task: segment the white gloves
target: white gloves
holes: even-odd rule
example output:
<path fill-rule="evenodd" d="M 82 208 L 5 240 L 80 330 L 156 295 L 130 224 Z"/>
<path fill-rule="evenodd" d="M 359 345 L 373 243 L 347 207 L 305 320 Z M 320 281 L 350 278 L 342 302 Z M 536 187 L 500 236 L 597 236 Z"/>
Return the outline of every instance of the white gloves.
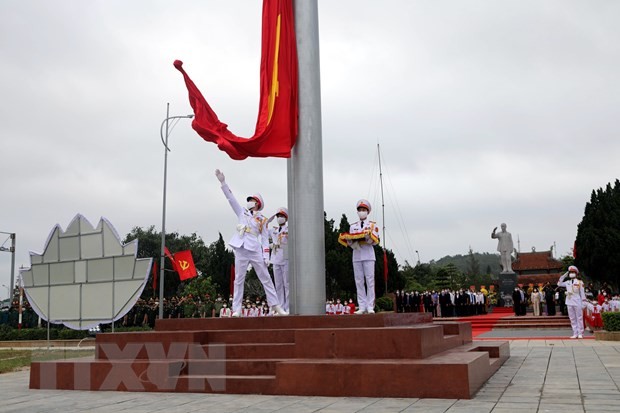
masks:
<path fill-rule="evenodd" d="M 225 183 L 225 177 L 223 173 L 218 169 L 215 170 L 215 175 L 222 185 Z"/>

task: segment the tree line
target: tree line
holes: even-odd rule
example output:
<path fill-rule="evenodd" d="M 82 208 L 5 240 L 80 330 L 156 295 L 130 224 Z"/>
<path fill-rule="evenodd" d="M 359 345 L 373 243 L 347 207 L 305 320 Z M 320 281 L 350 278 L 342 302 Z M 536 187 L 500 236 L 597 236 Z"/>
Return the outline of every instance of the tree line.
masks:
<path fill-rule="evenodd" d="M 499 271 L 498 254 L 474 253 L 470 247 L 468 254 L 443 257 L 439 260 L 412 265 L 408 262 L 399 265 L 391 249 L 386 249 L 388 272 L 387 292 L 383 277 L 384 271 L 383 248 L 378 244 L 375 248 L 376 257 L 375 282 L 377 297 L 399 290 L 415 291 L 468 288 L 472 285 L 478 288 L 482 285 L 488 286 L 496 282 Z M 589 202 L 585 205 L 584 215 L 577 229 L 574 262 L 588 279 L 595 282 L 606 282 L 617 290 L 620 278 L 620 183 L 617 178 L 613 186 L 609 183 L 606 187 L 593 190 Z M 168 259 L 165 264 L 166 279 L 164 284 L 166 297 L 183 294 L 210 295 L 221 294 L 226 298 L 230 293 L 231 268 L 234 263 L 234 255 L 220 233 L 217 240 L 208 245 L 195 233 L 184 235 L 175 232 L 166 234 L 166 246 L 173 252 L 191 249 L 199 276 L 182 284 Z M 327 298 L 353 299 L 356 291 L 351 261 L 352 251 L 338 243 L 338 235 L 349 230 L 349 222 L 346 215 L 342 215 L 338 224 L 324 213 L 326 293 Z M 124 238 L 125 243 L 138 239 L 138 258 L 151 257 L 160 264 L 161 233 L 156 231 L 154 225 L 147 228 L 136 227 Z M 246 279 L 246 294 L 251 295 L 262 295 L 261 285 L 252 269 Z M 159 294 L 149 281 L 143 293 L 144 298 L 155 297 Z M 573 263 L 573 257 L 568 256 L 560 259 L 568 266 Z"/>

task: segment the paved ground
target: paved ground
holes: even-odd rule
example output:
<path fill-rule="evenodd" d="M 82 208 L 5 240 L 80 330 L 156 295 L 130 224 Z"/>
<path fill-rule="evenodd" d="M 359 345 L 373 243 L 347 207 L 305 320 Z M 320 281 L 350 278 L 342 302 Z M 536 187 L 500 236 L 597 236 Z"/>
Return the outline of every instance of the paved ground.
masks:
<path fill-rule="evenodd" d="M 520 328 L 511 329 L 509 328 L 496 328 L 492 330 L 478 335 L 473 339 L 486 338 L 511 340 L 526 337 L 547 338 L 551 338 L 563 339 L 572 336 L 572 331 L 570 328 L 564 329 L 556 329 L 546 328 L 538 329 L 526 328 L 528 329 Z M 583 336 L 587 338 L 593 338 L 595 334 L 585 329 Z"/>
<path fill-rule="evenodd" d="M 95 412 L 134 412 L 139 413 L 164 412 L 168 413 L 213 411 L 218 412 L 320 412 L 324 413 L 371 412 L 485 413 L 574 412 L 618 412 L 620 408 L 620 342 L 601 342 L 593 340 L 521 340 L 511 341 L 511 357 L 471 400 L 425 399 L 307 397 L 275 396 L 107 392 L 28 390 L 29 371 L 25 371 L 0 375 L 0 388 L 2 392 L 0 412 Z"/>

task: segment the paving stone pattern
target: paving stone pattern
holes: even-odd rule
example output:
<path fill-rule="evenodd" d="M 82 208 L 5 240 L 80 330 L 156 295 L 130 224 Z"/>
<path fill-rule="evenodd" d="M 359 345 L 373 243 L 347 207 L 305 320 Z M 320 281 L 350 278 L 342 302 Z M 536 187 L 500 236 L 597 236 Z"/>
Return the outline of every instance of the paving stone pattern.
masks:
<path fill-rule="evenodd" d="M 368 413 L 391 412 L 459 413 L 594 412 L 620 412 L 620 343 L 589 340 L 516 340 L 511 342 L 511 357 L 471 400 L 374 398 L 355 398 L 198 394 L 107 392 L 28 390 L 29 371 L 24 371 L 0 375 L 0 386 L 2 397 L 0 412 L 96 412 L 174 413 L 179 412 L 249 412 L 256 413 L 279 412 L 301 413 L 306 412 L 336 413 L 363 412 Z"/>

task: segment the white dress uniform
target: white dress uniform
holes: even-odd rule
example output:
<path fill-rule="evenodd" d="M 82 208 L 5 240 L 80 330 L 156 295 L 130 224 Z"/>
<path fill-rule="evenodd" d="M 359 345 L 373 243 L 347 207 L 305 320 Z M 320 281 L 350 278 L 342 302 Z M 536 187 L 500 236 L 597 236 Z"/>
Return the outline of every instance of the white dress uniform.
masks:
<path fill-rule="evenodd" d="M 564 281 L 569 274 L 567 271 L 565 274 L 561 276 L 557 285 L 566 288 L 566 294 L 565 303 L 567 307 L 573 333 L 572 338 L 582 337 L 584 331 L 583 312 L 583 304 L 586 299 L 584 289 L 584 282 L 575 278 Z M 573 269 L 578 272 L 577 268 L 573 266 L 569 267 L 569 272 Z"/>
<path fill-rule="evenodd" d="M 283 309 L 288 312 L 289 310 L 289 271 L 288 248 L 288 221 L 283 224 L 275 226 L 269 230 L 271 241 L 271 250 L 270 261 L 273 265 L 274 280 L 277 297 Z M 280 208 L 277 213 L 284 214 L 288 217 L 288 211 L 284 208 Z"/>
<path fill-rule="evenodd" d="M 253 213 L 240 205 L 227 184 L 223 183 L 221 188 L 225 196 L 238 218 L 237 230 L 229 242 L 234 251 L 235 257 L 235 274 L 232 312 L 240 315 L 244 289 L 244 285 L 248 264 L 252 265 L 264 288 L 268 304 L 271 308 L 280 304 L 270 275 L 267 268 L 266 261 L 269 257 L 268 235 L 266 225 L 266 219 L 258 212 Z M 253 197 L 262 201 L 261 196 L 256 193 Z M 262 204 L 258 209 L 262 209 Z"/>
<path fill-rule="evenodd" d="M 377 244 L 373 239 L 368 236 L 366 238 L 355 241 L 350 241 L 349 244 L 353 250 L 352 259 L 357 293 L 359 312 L 374 312 L 375 298 L 375 263 L 376 259 L 373 246 Z M 369 231 L 379 240 L 379 226 L 374 222 L 366 218 L 350 225 L 349 233 L 354 234 Z M 370 203 L 364 199 L 357 202 L 357 207 L 364 206 L 370 211 Z"/>

